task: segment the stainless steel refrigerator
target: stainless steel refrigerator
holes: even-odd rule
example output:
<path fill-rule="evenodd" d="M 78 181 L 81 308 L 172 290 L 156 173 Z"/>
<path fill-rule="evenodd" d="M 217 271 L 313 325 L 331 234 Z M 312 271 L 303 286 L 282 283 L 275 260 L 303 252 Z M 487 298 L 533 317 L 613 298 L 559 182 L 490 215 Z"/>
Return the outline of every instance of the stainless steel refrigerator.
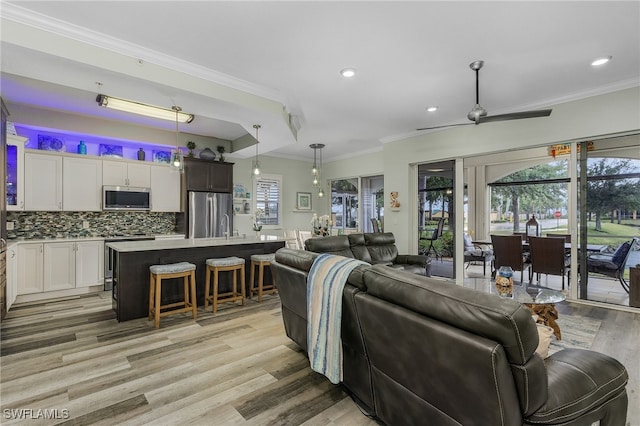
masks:
<path fill-rule="evenodd" d="M 225 237 L 225 232 L 229 232 L 229 236 L 233 236 L 233 203 L 232 194 L 224 193 L 199 192 L 191 191 L 188 194 L 188 213 L 189 217 L 188 226 L 188 238 L 202 238 Z"/>

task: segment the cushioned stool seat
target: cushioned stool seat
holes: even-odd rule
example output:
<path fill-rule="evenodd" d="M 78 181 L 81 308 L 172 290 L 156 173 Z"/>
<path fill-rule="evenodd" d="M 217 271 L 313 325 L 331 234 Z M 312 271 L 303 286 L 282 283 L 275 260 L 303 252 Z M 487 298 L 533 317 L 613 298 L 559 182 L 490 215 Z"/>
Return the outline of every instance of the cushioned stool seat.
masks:
<path fill-rule="evenodd" d="M 212 307 L 212 312 L 216 313 L 219 302 L 234 302 L 240 300 L 244 306 L 246 302 L 245 291 L 245 268 L 244 270 L 245 261 L 243 258 L 235 257 L 229 257 L 225 258 L 214 258 L 206 260 L 205 300 L 205 311 L 211 302 Z M 232 272 L 232 287 L 231 291 L 223 293 L 219 293 L 219 272 Z M 213 293 L 210 295 L 210 281 L 211 273 L 213 273 Z M 238 292 L 238 284 L 237 276 L 239 271 L 240 275 L 240 292 Z"/>
<path fill-rule="evenodd" d="M 195 285 L 195 275 L 196 265 L 186 262 L 178 262 L 180 263 L 155 265 L 150 266 L 149 307 L 148 320 L 154 319 L 154 324 L 155 328 L 159 328 L 160 317 L 180 313 L 192 311 L 194 321 L 197 317 L 197 303 Z M 161 305 L 161 295 L 162 279 L 183 278 L 184 294 L 184 301 L 165 305 Z"/>
<path fill-rule="evenodd" d="M 271 254 L 257 254 L 251 256 L 250 292 L 249 297 L 252 298 L 254 291 L 258 293 L 258 302 L 261 302 L 263 294 L 271 294 L 277 292 L 276 286 L 272 283 L 264 285 L 264 266 L 270 267 L 271 262 L 275 260 L 275 254 Z M 255 286 L 255 268 L 258 267 L 258 278 L 257 289 Z"/>

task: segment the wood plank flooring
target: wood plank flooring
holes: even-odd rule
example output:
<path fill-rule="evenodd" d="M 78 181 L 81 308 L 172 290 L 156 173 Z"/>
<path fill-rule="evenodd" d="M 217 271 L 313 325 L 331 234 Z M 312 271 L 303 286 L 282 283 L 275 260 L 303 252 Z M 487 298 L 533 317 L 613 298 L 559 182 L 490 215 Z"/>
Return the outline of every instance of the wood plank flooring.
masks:
<path fill-rule="evenodd" d="M 343 389 L 310 370 L 306 356 L 285 336 L 278 295 L 267 296 L 262 304 L 250 300 L 245 307 L 224 304 L 215 316 L 200 309 L 195 323 L 187 314 L 162 318 L 159 331 L 145 319 L 117 323 L 111 309 L 110 292 L 71 299 L 14 306 L 2 324 L 0 353 L 0 422 L 4 425 L 20 424 L 109 425 L 171 425 L 175 424 L 214 425 L 375 425 L 379 423 L 362 414 Z M 637 355 L 640 338 L 640 315 L 566 303 L 557 306 L 562 315 L 582 315 L 603 321 L 592 349 L 614 356 L 625 364 L 630 373 L 628 425 L 640 425 L 640 365 Z M 46 420 L 44 416 L 54 416 L 58 419 Z"/>

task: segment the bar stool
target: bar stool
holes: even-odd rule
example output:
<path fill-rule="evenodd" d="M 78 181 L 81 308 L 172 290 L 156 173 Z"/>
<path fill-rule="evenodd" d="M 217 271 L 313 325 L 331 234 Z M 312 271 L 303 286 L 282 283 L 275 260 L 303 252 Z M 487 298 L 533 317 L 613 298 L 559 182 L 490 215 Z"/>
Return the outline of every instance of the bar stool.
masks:
<path fill-rule="evenodd" d="M 245 268 L 244 270 L 245 261 L 243 258 L 235 257 L 229 257 L 225 258 L 214 258 L 206 260 L 205 300 L 205 311 L 211 302 L 213 314 L 217 311 L 218 302 L 233 302 L 240 300 L 244 306 L 246 302 L 245 291 Z M 223 293 L 219 293 L 219 272 L 228 272 L 232 272 L 232 291 Z M 210 296 L 210 278 L 212 272 L 213 274 L 213 294 Z M 237 275 L 240 271 L 240 282 L 241 290 L 238 294 L 237 281 Z"/>
<path fill-rule="evenodd" d="M 257 254 L 251 256 L 250 291 L 249 297 L 252 298 L 254 290 L 258 293 L 258 302 L 261 302 L 263 294 L 270 294 L 275 293 L 278 291 L 273 283 L 264 285 L 264 266 L 270 267 L 271 262 L 275 260 L 275 254 L 271 254 Z M 255 268 L 258 267 L 258 278 L 257 289 L 254 288 L 255 280 Z"/>
<path fill-rule="evenodd" d="M 197 319 L 197 303 L 195 285 L 195 265 L 187 262 L 180 262 L 180 263 L 157 265 L 150 266 L 149 306 L 148 320 L 154 319 L 154 327 L 159 329 L 160 317 L 191 311 L 194 319 Z M 183 278 L 184 294 L 184 301 L 165 305 L 161 305 L 161 295 L 162 279 Z M 169 309 L 163 312 L 162 309 Z M 178 309 L 170 309 L 178 307 Z"/>

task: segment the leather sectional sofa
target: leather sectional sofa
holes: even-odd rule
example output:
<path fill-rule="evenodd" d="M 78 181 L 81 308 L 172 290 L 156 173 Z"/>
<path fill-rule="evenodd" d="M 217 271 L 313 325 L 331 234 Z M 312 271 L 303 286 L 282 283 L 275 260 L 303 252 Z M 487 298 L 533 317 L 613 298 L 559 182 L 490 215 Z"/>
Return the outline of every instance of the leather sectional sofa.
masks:
<path fill-rule="evenodd" d="M 625 425 L 627 402 L 626 386 L 628 375 L 624 366 L 611 357 L 590 350 L 564 349 L 543 360 L 535 351 L 538 343 L 537 328 L 528 309 L 514 301 L 379 265 L 363 266 L 353 269 L 343 290 L 342 309 L 343 384 L 364 411 L 389 425 L 589 425 L 600 420 L 600 426 Z M 307 352 L 307 316 L 306 283 L 309 270 L 318 254 L 306 251 L 283 248 L 277 252 L 271 267 L 282 303 L 282 315 L 287 335 Z"/>
<path fill-rule="evenodd" d="M 305 244 L 305 249 L 316 253 L 328 253 L 358 259 L 371 264 L 381 264 L 389 266 L 395 269 L 422 275 L 430 276 L 430 258 L 423 255 L 400 255 L 395 244 L 395 238 L 393 233 L 356 233 L 354 234 L 306 239 Z"/>

